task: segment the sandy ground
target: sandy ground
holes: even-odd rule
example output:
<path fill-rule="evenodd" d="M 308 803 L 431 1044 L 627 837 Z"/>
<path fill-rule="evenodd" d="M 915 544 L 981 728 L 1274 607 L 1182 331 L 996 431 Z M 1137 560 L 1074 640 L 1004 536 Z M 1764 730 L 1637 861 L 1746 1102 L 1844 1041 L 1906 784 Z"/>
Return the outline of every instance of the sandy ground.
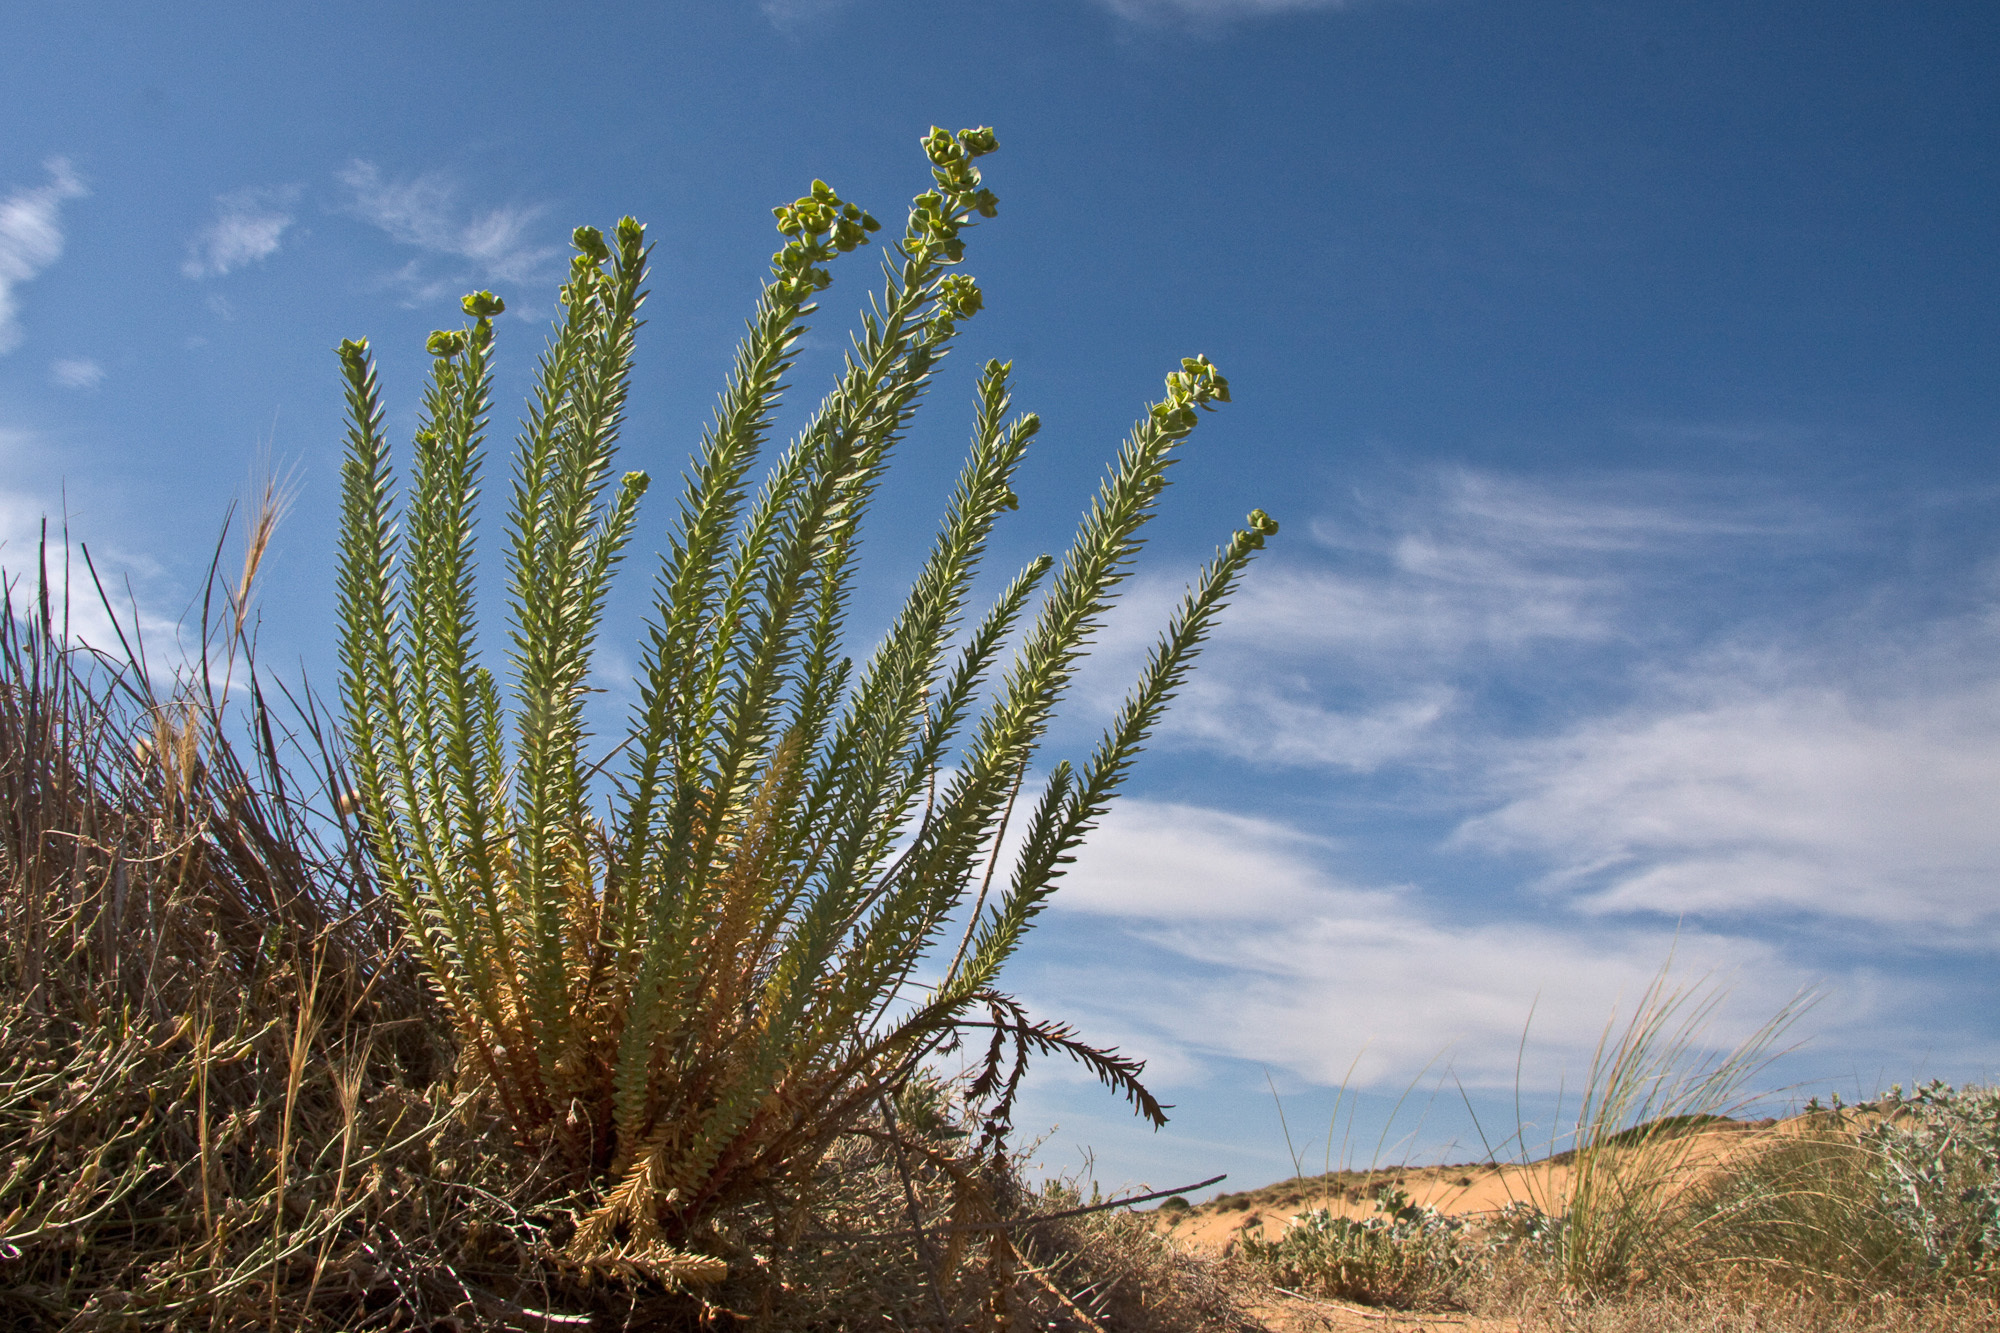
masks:
<path fill-rule="evenodd" d="M 1498 1211 L 1514 1200 L 1544 1201 L 1560 1197 L 1569 1180 L 1567 1165 L 1540 1163 L 1529 1166 L 1460 1165 L 1340 1174 L 1331 1181 L 1320 1178 L 1276 1184 L 1246 1194 L 1226 1195 L 1182 1214 L 1161 1213 L 1162 1223 L 1177 1240 L 1219 1253 L 1247 1230 L 1260 1229 L 1267 1238 L 1277 1236 L 1300 1212 L 1323 1207 L 1342 1215 L 1363 1218 L 1376 1213 L 1370 1197 L 1377 1186 L 1393 1184 L 1405 1190 L 1414 1202 L 1456 1215 Z"/>
<path fill-rule="evenodd" d="M 1279 1182 L 1252 1191 L 1221 1195 L 1196 1208 L 1177 1213 L 1161 1210 L 1156 1215 L 1172 1236 L 1198 1247 L 1219 1251 L 1248 1229 L 1261 1228 L 1265 1237 L 1275 1237 L 1299 1213 L 1321 1207 L 1356 1219 L 1375 1215 L 1373 1196 L 1386 1185 L 1403 1189 L 1414 1202 L 1454 1216 L 1496 1212 L 1515 1202 L 1527 1202 L 1552 1212 L 1567 1194 L 1571 1172 L 1566 1156 L 1529 1164 L 1466 1164 L 1340 1172 L 1331 1175 Z M 1765 1136 L 1800 1132 L 1802 1121 L 1731 1122 L 1681 1141 L 1673 1151 L 1679 1163 L 1692 1176 Z"/>
<path fill-rule="evenodd" d="M 1567 1192 L 1572 1168 L 1560 1159 L 1527 1164 L 1464 1164 L 1354 1172 L 1280 1182 L 1252 1191 L 1222 1195 L 1191 1210 L 1158 1210 L 1156 1223 L 1184 1244 L 1218 1253 L 1226 1251 L 1248 1231 L 1275 1238 L 1300 1212 L 1323 1207 L 1357 1219 L 1375 1214 L 1373 1195 L 1384 1186 L 1400 1187 L 1414 1201 L 1456 1216 L 1495 1212 L 1519 1200 L 1552 1210 Z M 1322 1330 L 1450 1330 L 1454 1333 L 1518 1333 L 1517 1323 L 1459 1314 L 1398 1312 L 1278 1293 L 1253 1311 L 1272 1333 L 1318 1333 Z M 1730 1122 L 1693 1136 L 1682 1161 L 1694 1175 L 1768 1135 L 1800 1132 L 1803 1121 Z"/>
<path fill-rule="evenodd" d="M 1519 1333 L 1519 1326 L 1514 1320 L 1497 1320 L 1468 1315 L 1443 1313 L 1425 1314 L 1374 1309 L 1300 1297 L 1279 1296 L 1251 1310 L 1269 1333 L 1379 1333 L 1398 1330 L 1415 1333 L 1419 1330 L 1434 1330 L 1438 1333 Z"/>

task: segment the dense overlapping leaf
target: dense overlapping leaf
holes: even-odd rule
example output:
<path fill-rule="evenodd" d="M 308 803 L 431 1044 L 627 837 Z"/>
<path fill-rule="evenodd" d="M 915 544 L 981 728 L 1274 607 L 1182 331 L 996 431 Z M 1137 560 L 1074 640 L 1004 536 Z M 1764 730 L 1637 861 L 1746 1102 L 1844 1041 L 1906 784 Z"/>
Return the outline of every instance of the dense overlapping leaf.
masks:
<path fill-rule="evenodd" d="M 365 343 L 341 345 L 351 414 L 340 579 L 346 727 L 378 865 L 461 1036 L 465 1077 L 490 1088 L 521 1136 L 603 1187 L 569 1249 L 575 1261 L 632 1264 L 686 1282 L 709 1270 L 682 1247 L 707 1216 L 770 1182 L 796 1177 L 969 1022 L 997 1028 L 982 1080 L 997 1131 L 1030 1051 L 1069 1052 L 1159 1120 L 1135 1064 L 1030 1018 L 994 989 L 1000 972 L 1175 691 L 1235 580 L 1275 525 L 1259 511 L 1201 573 L 1099 748 L 1079 767 L 1056 763 L 1030 811 L 1011 873 L 995 864 L 1052 717 L 1153 513 L 1176 449 L 1229 386 L 1203 357 L 1186 359 L 1129 436 L 1063 560 L 1035 559 L 969 624 L 973 583 L 1039 421 L 1010 414 L 1009 366 L 989 361 L 980 380 L 972 445 L 928 559 L 882 642 L 858 665 L 844 645 L 860 523 L 938 365 L 983 298 L 960 264 L 969 227 L 998 210 L 973 161 L 997 146 L 985 129 L 926 136 L 934 186 L 916 198 L 837 383 L 792 442 L 770 457 L 770 429 L 798 338 L 837 256 L 867 244 L 878 223 L 823 183 L 775 213 L 784 238 L 711 426 L 695 451 L 657 577 L 628 735 L 594 748 L 584 705 L 610 578 L 634 531 L 647 478 L 613 471 L 648 260 L 643 227 L 583 229 L 515 457 L 506 543 L 510 625 L 504 689 L 476 656 L 474 537 L 499 301 L 484 292 L 465 298 L 470 325 L 431 337 L 435 365 L 400 519 L 379 391 Z"/>

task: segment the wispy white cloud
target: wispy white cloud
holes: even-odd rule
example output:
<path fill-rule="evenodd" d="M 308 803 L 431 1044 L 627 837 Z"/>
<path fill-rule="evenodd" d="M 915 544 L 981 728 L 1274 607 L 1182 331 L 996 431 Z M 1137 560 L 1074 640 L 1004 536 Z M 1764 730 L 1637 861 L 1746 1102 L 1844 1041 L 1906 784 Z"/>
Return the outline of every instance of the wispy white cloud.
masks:
<path fill-rule="evenodd" d="M 51 363 L 50 374 L 52 381 L 60 387 L 75 390 L 87 390 L 96 388 L 105 378 L 104 368 L 92 359 L 60 359 Z"/>
<path fill-rule="evenodd" d="M 1175 19 L 1203 23 L 1255 18 L 1310 11 L 1329 11 L 1350 8 L 1356 0 L 1099 0 L 1106 8 L 1126 19 L 1143 22 Z"/>
<path fill-rule="evenodd" d="M 65 247 L 60 215 L 62 204 L 89 193 L 65 160 L 57 157 L 44 164 L 51 178 L 45 185 L 17 190 L 0 202 L 0 355 L 19 347 L 24 335 L 18 317 L 16 289 L 56 262 Z"/>
<path fill-rule="evenodd" d="M 1455 472 L 1427 499 L 1407 500 L 1383 521 L 1318 525 L 1322 550 L 1254 574 L 1162 733 L 1165 740 L 1265 765 L 1404 776 L 1432 816 L 1458 811 L 1453 853 L 1488 857 L 1516 881 L 1601 920 L 1647 915 L 1769 927 L 1781 918 L 1840 933 L 1860 922 L 1911 945 L 2000 941 L 2000 667 L 2000 586 L 1970 569 L 1951 616 L 1913 620 L 1894 587 L 1843 586 L 1814 607 L 1738 612 L 1708 572 L 1725 569 L 1740 586 L 1745 558 L 1770 571 L 1780 550 L 1823 556 L 1850 539 L 1849 524 L 1778 502 L 1704 500 L 1662 477 L 1550 485 Z M 1138 622 L 1160 620 L 1168 588 L 1151 586 Z M 1137 635 L 1112 636 L 1128 657 Z"/>
<path fill-rule="evenodd" d="M 1464 534 L 1471 544 L 1538 561 L 1592 552 L 1644 552 L 1666 543 L 1725 537 L 1748 537 L 1815 529 L 1823 525 L 1823 516 L 1784 502 L 1737 494 L 1724 497 L 1691 478 L 1664 473 L 1615 473 L 1550 480 L 1534 480 L 1457 467 L 1436 474 L 1437 507 L 1433 525 Z"/>
<path fill-rule="evenodd" d="M 216 218 L 189 243 L 189 257 L 182 267 L 186 277 L 196 279 L 221 276 L 244 265 L 263 261 L 280 249 L 284 235 L 295 219 L 291 211 L 300 191 L 296 185 L 273 188 L 245 188 L 216 197 Z"/>
<path fill-rule="evenodd" d="M 1363 772 L 1457 748 L 1481 715 L 1475 695 L 1496 669 L 1623 650 L 1660 632 L 1642 611 L 1640 595 L 1670 562 L 1682 566 L 1697 553 L 1781 539 L 1805 526 L 1795 506 L 1697 494 L 1670 477 L 1614 477 L 1539 484 L 1461 469 L 1434 474 L 1415 489 L 1333 519 L 1308 521 L 1250 572 L 1163 732 L 1164 738 L 1263 763 Z M 1121 609 L 1089 678 L 1101 699 L 1123 684 L 1183 590 L 1170 580 L 1142 581 Z"/>
<path fill-rule="evenodd" d="M 1597 913 L 1647 912 L 1714 919 L 1781 914 L 1865 922 L 1876 932 L 1921 942 L 1987 947 L 2000 938 L 2000 678 L 1936 684 L 1939 671 L 1912 652 L 1902 686 L 1885 689 L 1874 681 L 1762 682 L 1758 667 L 1727 659 L 1676 679 L 1661 696 L 1517 749 L 1497 763 L 1489 781 L 1506 796 L 1495 808 L 1464 823 L 1457 839 L 1465 847 L 1537 857 L 1550 867 L 1542 885 Z M 1954 657 L 1992 662 L 2000 637 L 1973 629 Z M 1826 663 L 1802 662 L 1782 674 L 1827 676 Z"/>
<path fill-rule="evenodd" d="M 1258 764 L 1330 768 L 1370 774 L 1391 763 L 1413 759 L 1434 747 L 1445 723 L 1464 705 L 1460 693 L 1444 682 L 1418 684 L 1403 694 L 1337 707 L 1314 701 L 1309 687 L 1299 681 L 1230 678 L 1222 673 L 1198 674 L 1181 692 L 1178 714 L 1171 715 L 1168 734 L 1180 741 Z"/>
<path fill-rule="evenodd" d="M 129 635 L 134 625 L 156 646 L 173 643 L 175 625 L 152 611 L 165 580 L 162 566 L 150 556 L 87 533 L 89 514 L 76 512 L 74 496 L 13 479 L 50 472 L 53 463 L 46 441 L 34 432 L 0 426 L 0 473 L 12 483 L 0 486 L 0 583 L 6 586 L 18 615 L 35 599 L 36 582 L 45 567 L 51 578 L 51 614 L 72 641 L 116 653 L 119 641 L 114 621 L 91 584 L 80 545 L 87 539 L 92 560 L 106 588 L 132 590 L 137 601 L 117 612 Z"/>
<path fill-rule="evenodd" d="M 1975 1020 L 1979 972 L 2000 940 L 2000 568 L 1990 541 L 1906 524 L 1896 513 L 1937 509 L 1780 494 L 1741 479 L 1662 475 L 1529 480 L 1461 469 L 1358 497 L 1318 523 L 1297 513 L 1231 608 L 1160 735 L 1159 763 L 1199 804 L 1121 803 L 1089 838 L 1016 982 L 1028 1003 L 1146 1061 L 1157 1091 L 1224 1088 L 1265 1066 L 1286 1083 L 1397 1094 L 1449 1067 L 1477 1099 L 1511 1089 L 1532 1011 L 1519 1087 L 1534 1098 L 1577 1083 L 1608 1018 L 1629 1009 L 1671 953 L 1683 978 L 1713 973 L 1732 994 L 1705 1038 L 1726 1049 L 1807 987 L 1824 996 L 1796 1033 L 1813 1044 L 1771 1077 L 1872 1088 L 1923 1070 L 1955 1078 L 1989 1076 L 1997 1049 Z M 1148 582 L 1105 637 L 1087 688 L 1099 705 L 1114 700 L 1181 588 Z M 1913 587 L 1898 543 L 1924 540 L 1924 585 Z M 1107 1120 L 1096 1146 L 1144 1154 Z M 1285 812 L 1276 819 L 1211 807 L 1238 801 Z"/>
<path fill-rule="evenodd" d="M 759 0 L 759 9 L 780 31 L 789 32 L 806 23 L 829 16 L 847 7 L 852 0 Z"/>
<path fill-rule="evenodd" d="M 1813 980 L 1813 974 L 1769 943 L 1751 937 L 1562 915 L 1531 920 L 1454 919 L 1448 907 L 1410 886 L 1374 887 L 1347 883 L 1324 867 L 1335 847 L 1278 823 L 1195 806 L 1126 800 L 1094 832 L 1054 901 L 1057 912 L 1088 915 L 1146 945 L 1165 961 L 1123 958 L 1114 975 L 1099 966 L 1057 970 L 1039 984 L 1061 991 L 1060 1011 L 1083 1019 L 1090 1031 L 1146 1055 L 1162 1078 L 1191 1082 L 1206 1059 L 1259 1061 L 1317 1084 L 1398 1089 L 1431 1065 L 1448 1063 L 1468 1086 L 1511 1087 L 1523 1028 L 1533 1014 L 1534 1049 L 1521 1086 L 1541 1090 L 1577 1074 L 1612 1012 L 1635 1001 L 1671 954 L 1679 975 L 1733 981 L 1732 1000 L 1709 1036 L 1731 1045 Z M 1819 1018 L 1833 1022 L 1876 1001 L 1864 977 Z"/>
<path fill-rule="evenodd" d="M 559 247 L 536 244 L 530 232 L 544 210 L 539 207 L 500 207 L 468 215 L 459 207 L 457 187 L 441 173 L 431 173 L 400 181 L 387 180 L 373 163 L 356 159 L 337 176 L 350 193 L 349 210 L 399 242 L 434 255 L 470 262 L 485 281 L 522 282 L 536 278 L 562 251 Z M 415 260 L 397 274 L 394 280 L 415 290 L 446 280 L 430 280 Z"/>

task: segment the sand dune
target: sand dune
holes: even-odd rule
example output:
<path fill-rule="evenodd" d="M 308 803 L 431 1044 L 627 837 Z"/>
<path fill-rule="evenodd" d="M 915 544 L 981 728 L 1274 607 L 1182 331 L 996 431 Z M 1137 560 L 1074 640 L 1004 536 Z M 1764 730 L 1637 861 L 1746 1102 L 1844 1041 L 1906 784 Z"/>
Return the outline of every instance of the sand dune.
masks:
<path fill-rule="evenodd" d="M 1460 1216 L 1495 1213 L 1518 1201 L 1559 1212 L 1571 1182 L 1574 1155 L 1564 1153 L 1529 1163 L 1468 1163 L 1339 1172 L 1277 1182 L 1254 1190 L 1222 1195 L 1193 1208 L 1160 1208 L 1156 1223 L 1180 1243 L 1217 1253 L 1227 1252 L 1247 1233 L 1275 1239 L 1300 1213 L 1321 1207 L 1357 1219 L 1375 1215 L 1378 1192 L 1400 1188 L 1415 1203 Z M 1458 1314 L 1390 1311 L 1279 1293 L 1255 1312 L 1272 1333 L 1303 1333 L 1307 1330 L 1457 1329 L 1469 1333 L 1514 1333 L 1516 1323 Z M 1799 1133 L 1809 1125 L 1806 1116 L 1782 1121 L 1715 1120 L 1676 1139 L 1674 1150 L 1680 1174 L 1693 1181 L 1729 1157 L 1773 1136 Z"/>

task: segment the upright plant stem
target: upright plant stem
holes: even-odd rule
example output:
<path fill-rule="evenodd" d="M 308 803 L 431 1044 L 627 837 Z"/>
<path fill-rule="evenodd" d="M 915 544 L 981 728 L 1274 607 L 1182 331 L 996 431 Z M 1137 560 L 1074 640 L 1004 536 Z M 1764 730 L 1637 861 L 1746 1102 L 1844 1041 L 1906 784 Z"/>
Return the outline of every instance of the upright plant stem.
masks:
<path fill-rule="evenodd" d="M 432 334 L 433 372 L 401 525 L 374 368 L 365 343 L 342 344 L 350 413 L 340 570 L 344 718 L 375 859 L 462 1040 L 466 1084 L 492 1093 L 520 1141 L 591 1183 L 600 1200 L 566 1250 L 578 1265 L 636 1264 L 671 1282 L 700 1281 L 715 1263 L 688 1247 L 710 1216 L 778 1180 L 804 1180 L 834 1141 L 883 1109 L 928 1056 L 983 1011 L 996 1035 L 982 1084 L 993 1098 L 984 1144 L 1002 1134 L 1029 1054 L 1072 1055 L 1157 1121 L 1165 1114 L 1138 1081 L 1139 1063 L 1088 1045 L 994 990 L 1000 971 L 1126 776 L 1246 566 L 1277 525 L 1257 510 L 1203 570 L 1098 748 L 1079 765 L 1056 764 L 1000 888 L 1017 800 L 1086 647 L 1131 568 L 1177 452 L 1229 384 L 1205 358 L 1187 357 L 1137 423 L 1061 560 L 1033 559 L 968 630 L 964 621 L 996 524 L 1019 505 L 1012 484 L 1041 423 L 1012 409 L 1010 365 L 991 360 L 979 376 L 970 449 L 922 570 L 872 654 L 846 649 L 864 519 L 936 373 L 984 297 L 961 267 L 969 231 L 998 208 L 973 161 L 998 146 L 989 130 L 926 135 L 933 185 L 915 198 L 833 388 L 782 450 L 768 440 L 796 345 L 839 256 L 866 245 L 879 224 L 822 182 L 775 214 L 783 238 L 715 415 L 693 457 L 657 575 L 627 733 L 599 747 L 588 702 L 610 582 L 637 528 L 647 477 L 614 468 L 643 305 L 649 246 L 638 222 L 574 233 L 575 254 L 514 457 L 507 529 L 508 663 L 504 686 L 480 663 L 473 610 L 475 516 L 500 301 L 487 292 L 465 298 L 469 326 Z M 904 983 L 942 962 L 942 982 L 911 998 Z"/>

